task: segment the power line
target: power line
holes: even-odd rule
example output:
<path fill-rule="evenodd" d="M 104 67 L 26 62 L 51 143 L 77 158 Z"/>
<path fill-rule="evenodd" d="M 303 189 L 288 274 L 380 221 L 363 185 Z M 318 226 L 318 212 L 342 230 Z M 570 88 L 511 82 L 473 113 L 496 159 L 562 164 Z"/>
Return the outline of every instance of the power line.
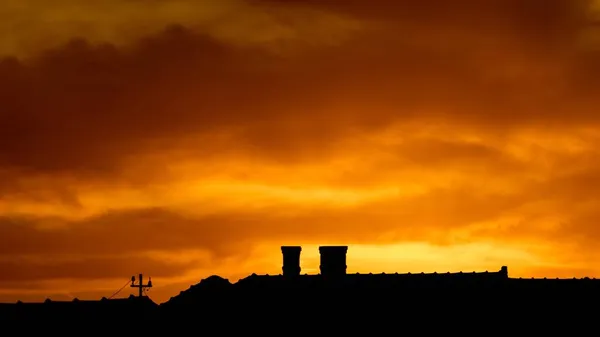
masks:
<path fill-rule="evenodd" d="M 123 286 L 108 298 L 109 299 L 111 299 L 118 294 L 128 285 L 129 285 L 130 281 L 128 280 Z"/>

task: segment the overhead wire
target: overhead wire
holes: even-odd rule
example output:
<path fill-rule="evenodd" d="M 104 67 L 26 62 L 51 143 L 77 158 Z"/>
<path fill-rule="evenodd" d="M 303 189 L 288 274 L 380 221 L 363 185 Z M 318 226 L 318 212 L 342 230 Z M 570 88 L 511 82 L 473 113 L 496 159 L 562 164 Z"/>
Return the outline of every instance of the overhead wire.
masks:
<path fill-rule="evenodd" d="M 128 280 L 121 288 L 111 295 L 108 299 L 111 299 L 122 291 L 131 281 L 132 280 Z"/>

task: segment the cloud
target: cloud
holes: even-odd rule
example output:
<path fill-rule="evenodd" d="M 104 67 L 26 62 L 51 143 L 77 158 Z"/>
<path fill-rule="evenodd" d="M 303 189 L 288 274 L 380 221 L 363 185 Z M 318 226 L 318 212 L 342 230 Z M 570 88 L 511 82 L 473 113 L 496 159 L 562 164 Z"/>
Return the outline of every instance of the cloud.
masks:
<path fill-rule="evenodd" d="M 7 37 L 0 46 L 0 54 L 30 55 L 44 49 L 53 47 L 69 41 L 74 37 L 87 39 L 93 43 L 113 43 L 123 47 L 149 34 L 159 33 L 165 26 L 176 24 L 184 25 L 201 33 L 234 45 L 258 45 L 275 50 L 283 48 L 291 41 L 313 44 L 336 43 L 350 32 L 359 28 L 357 22 L 345 16 L 297 4 L 291 7 L 256 6 L 242 0 L 225 0 L 217 2 L 203 3 L 193 0 L 176 0 L 172 1 L 140 0 L 127 1 L 117 0 L 83 2 L 71 0 L 56 0 L 51 7 L 44 6 L 45 2 L 38 0 L 7 0 L 0 15 L 0 31 Z M 306 21 L 305 17 L 311 17 L 310 23 Z"/>
<path fill-rule="evenodd" d="M 86 280 L 116 279 L 123 278 L 137 270 L 142 270 L 159 278 L 179 275 L 192 267 L 199 267 L 188 263 L 176 263 L 151 259 L 128 256 L 124 257 L 78 258 L 65 259 L 61 260 L 56 258 L 49 260 L 18 258 L 0 261 L 0 267 L 3 271 L 0 280 L 0 284 L 10 281 L 30 281 L 41 280 L 45 281 L 59 279 Z"/>
<path fill-rule="evenodd" d="M 500 201 L 492 205 L 487 198 L 480 200 L 476 197 L 467 200 L 461 191 L 434 192 L 430 194 L 408 198 L 402 198 L 370 203 L 350 209 L 339 209 L 323 207 L 304 210 L 297 214 L 267 208 L 253 211 L 238 210 L 220 214 L 197 215 L 183 214 L 165 209 L 151 209 L 114 212 L 75 222 L 58 219 L 30 219 L 4 218 L 0 227 L 2 234 L 0 254 L 6 257 L 25 255 L 71 255 L 126 254 L 147 251 L 171 252 L 198 249 L 209 251 L 217 258 L 243 253 L 257 242 L 267 241 L 276 242 L 293 240 L 311 242 L 328 241 L 338 239 L 354 243 L 367 243 L 392 232 L 403 239 L 416 240 L 429 236 L 429 231 L 434 228 L 444 228 L 448 230 L 497 215 L 502 209 Z M 461 213 L 478 204 L 477 212 L 470 211 L 467 218 Z M 514 203 L 514 199 L 506 199 L 504 208 Z M 373 222 L 369 227 L 363 227 L 366 221 Z M 404 205 L 414 205 L 410 210 Z M 461 195 L 463 200 L 454 200 Z"/>
<path fill-rule="evenodd" d="M 542 197 L 525 191 L 503 192 L 478 191 L 476 186 L 455 186 L 441 187 L 402 196 L 401 191 L 378 200 L 339 207 L 323 204 L 302 206 L 298 203 L 292 210 L 278 203 L 255 208 L 235 208 L 194 213 L 189 210 L 161 208 L 114 211 L 78 220 L 36 217 L 6 217 L 2 220 L 0 246 L 0 255 L 7 257 L 13 256 L 49 254 L 67 255 L 130 254 L 147 251 L 167 252 L 186 251 L 192 249 L 204 250 L 217 259 L 241 255 L 258 243 L 293 241 L 311 243 L 340 240 L 351 244 L 388 243 L 424 240 L 434 244 L 447 244 L 461 239 L 453 234 L 464 232 L 468 241 L 478 237 L 468 235 L 471 228 L 487 221 L 501 220 Z"/>
<path fill-rule="evenodd" d="M 88 1 L 84 3 L 60 0 L 50 8 L 33 1 L 10 1 L 0 17 L 0 32 L 14 32 L 0 46 L 0 100 L 0 254 L 21 279 L 66 277 L 94 278 L 112 262 L 123 266 L 112 274 L 128 274 L 134 266 L 113 256 L 201 250 L 219 263 L 232 258 L 231 270 L 243 270 L 248 251 L 259 244 L 341 242 L 356 244 L 387 244 L 421 242 L 447 247 L 472 242 L 485 242 L 533 253 L 542 260 L 520 262 L 536 274 L 568 265 L 577 273 L 593 269 L 589 262 L 595 255 L 597 206 L 596 179 L 600 126 L 596 107 L 599 103 L 600 55 L 589 1 L 496 1 L 343 1 L 220 1 L 201 6 L 194 1 Z M 169 277 L 187 273 L 189 266 L 142 259 L 135 265 Z M 198 262 L 196 266 L 212 267 L 216 264 Z"/>
<path fill-rule="evenodd" d="M 470 11 L 460 12 L 441 4 L 426 12 L 425 7 L 405 4 L 391 6 L 395 13 L 406 10 L 418 17 L 436 19 L 439 27 L 406 19 L 412 30 L 410 35 L 402 34 L 404 20 L 386 30 L 374 29 L 356 33 L 341 45 L 325 46 L 288 57 L 275 56 L 260 49 L 232 45 L 212 35 L 189 28 L 175 27 L 155 33 L 130 47 L 91 44 L 81 39 L 44 53 L 32 64 L 7 58 L 0 66 L 0 91 L 4 104 L 1 120 L 4 129 L 0 165 L 17 170 L 90 172 L 94 175 L 117 169 L 123 160 L 160 149 L 164 152 L 196 147 L 199 156 L 237 149 L 241 152 L 254 153 L 262 157 L 290 160 L 329 155 L 330 146 L 361 132 L 372 132 L 388 125 L 414 120 L 435 119 L 456 124 L 485 124 L 489 127 L 518 127 L 542 122 L 553 124 L 596 122 L 591 110 L 596 99 L 592 93 L 598 64 L 583 51 L 565 41 L 542 25 L 576 30 L 586 23 L 570 17 L 570 11 L 559 11 L 566 2 L 555 1 L 540 12 L 540 18 L 525 16 L 531 8 L 496 4 L 480 5 L 468 1 Z M 475 33 L 470 25 L 488 24 L 479 17 L 496 13 L 499 26 L 518 30 L 510 35 Z M 560 44 L 560 51 L 530 44 L 545 38 Z M 570 114 L 569 122 L 562 118 L 567 110 Z M 457 20 L 468 14 L 473 20 Z M 521 33 L 535 31 L 535 36 Z M 450 36 L 440 36 L 446 30 Z"/>

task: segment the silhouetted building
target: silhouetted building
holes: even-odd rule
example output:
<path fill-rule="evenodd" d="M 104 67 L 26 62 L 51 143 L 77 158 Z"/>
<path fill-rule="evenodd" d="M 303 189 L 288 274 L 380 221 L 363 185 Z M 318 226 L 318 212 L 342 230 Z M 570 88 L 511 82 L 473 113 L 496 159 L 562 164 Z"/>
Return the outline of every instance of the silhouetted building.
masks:
<path fill-rule="evenodd" d="M 346 262 L 347 246 L 320 246 L 320 274 L 301 275 L 300 262 L 301 246 L 282 246 L 282 275 L 251 275 L 233 283 L 219 276 L 211 276 L 183 291 L 158 307 L 146 297 L 132 297 L 122 300 L 82 301 L 0 305 L 0 317 L 6 322 L 34 322 L 49 318 L 53 321 L 71 320 L 101 325 L 108 321 L 136 324 L 143 322 L 154 327 L 193 327 L 231 329 L 243 324 L 244 330 L 260 332 L 275 322 L 285 325 L 288 332 L 296 331 L 299 323 L 306 329 L 330 328 L 337 333 L 354 331 L 358 326 L 400 328 L 397 324 L 410 324 L 417 318 L 437 319 L 460 313 L 462 319 L 478 317 L 475 321 L 504 326 L 509 318 L 517 321 L 523 317 L 532 322 L 532 312 L 546 320 L 559 321 L 558 314 L 581 315 L 586 309 L 578 303 L 585 300 L 595 304 L 600 294 L 600 282 L 590 279 L 519 279 L 509 278 L 507 266 L 503 266 L 497 271 L 442 273 L 408 273 L 348 274 Z"/>
<path fill-rule="evenodd" d="M 107 322 L 120 322 L 125 320 L 151 317 L 157 313 L 158 305 L 146 296 L 142 297 L 136 297 L 132 295 L 128 298 L 120 299 L 111 299 L 103 298 L 100 300 L 80 300 L 76 298 L 71 301 L 53 301 L 48 299 L 40 303 L 27 303 L 19 302 L 11 304 L 0 304 L 0 322 L 37 323 L 42 319 L 57 324 L 68 322 L 74 322 L 92 324 L 104 324 Z"/>

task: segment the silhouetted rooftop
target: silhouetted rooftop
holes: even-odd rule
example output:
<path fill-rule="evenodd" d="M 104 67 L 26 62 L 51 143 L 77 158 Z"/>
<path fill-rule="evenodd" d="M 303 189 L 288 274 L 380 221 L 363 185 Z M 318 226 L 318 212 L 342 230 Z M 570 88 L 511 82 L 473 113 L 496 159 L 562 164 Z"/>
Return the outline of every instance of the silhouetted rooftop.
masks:
<path fill-rule="evenodd" d="M 110 319 L 121 319 L 132 313 L 147 313 L 158 308 L 157 304 L 147 297 L 134 297 L 133 295 L 128 298 L 118 299 L 110 299 L 104 298 L 100 300 L 80 300 L 76 298 L 71 301 L 53 301 L 48 299 L 43 302 L 21 302 L 0 304 L 0 320 L 30 319 L 36 317 L 55 320 L 56 322 L 75 319 L 89 322 Z"/>
<path fill-rule="evenodd" d="M 27 302 L 17 301 L 14 305 L 27 306 L 27 307 L 34 306 L 42 306 L 46 307 L 51 306 L 75 306 L 79 307 L 90 306 L 112 306 L 135 305 L 143 304 L 146 305 L 157 305 L 149 297 L 145 296 L 141 297 L 137 297 L 133 295 L 128 296 L 130 297 L 124 298 L 109 299 L 105 297 L 99 300 L 82 300 L 75 298 L 70 301 L 58 301 L 47 299 L 42 302 Z"/>
<path fill-rule="evenodd" d="M 204 279 L 158 306 L 147 297 L 130 297 L 126 299 L 104 299 L 97 301 L 46 301 L 42 303 L 16 303 L 0 306 L 0 315 L 5 318 L 10 317 L 22 318 L 41 317 L 62 320 L 68 319 L 85 320 L 92 323 L 108 319 L 115 320 L 131 320 L 136 318 L 150 320 L 160 316 L 167 324 L 184 325 L 201 318 L 205 324 L 215 324 L 221 316 L 242 317 L 260 312 L 263 317 L 278 316 L 281 322 L 293 322 L 297 314 L 304 307 L 299 303 L 310 303 L 317 314 L 326 316 L 332 313 L 350 315 L 355 315 L 360 312 L 386 312 L 389 304 L 402 303 L 405 308 L 415 305 L 428 306 L 430 311 L 434 302 L 438 313 L 450 310 L 455 302 L 470 299 L 474 313 L 482 308 L 493 308 L 500 303 L 513 303 L 533 298 L 539 299 L 568 300 L 600 293 L 600 282 L 593 279 L 521 279 L 509 278 L 507 266 L 495 271 L 427 273 L 346 273 L 346 246 L 321 248 L 321 270 L 327 272 L 318 274 L 301 274 L 300 261 L 301 247 L 282 247 L 283 260 L 282 275 L 262 275 L 252 274 L 233 283 L 227 279 L 214 275 Z M 544 302 L 538 302 L 538 310 L 546 308 Z M 358 303 L 369 303 L 362 306 Z"/>

